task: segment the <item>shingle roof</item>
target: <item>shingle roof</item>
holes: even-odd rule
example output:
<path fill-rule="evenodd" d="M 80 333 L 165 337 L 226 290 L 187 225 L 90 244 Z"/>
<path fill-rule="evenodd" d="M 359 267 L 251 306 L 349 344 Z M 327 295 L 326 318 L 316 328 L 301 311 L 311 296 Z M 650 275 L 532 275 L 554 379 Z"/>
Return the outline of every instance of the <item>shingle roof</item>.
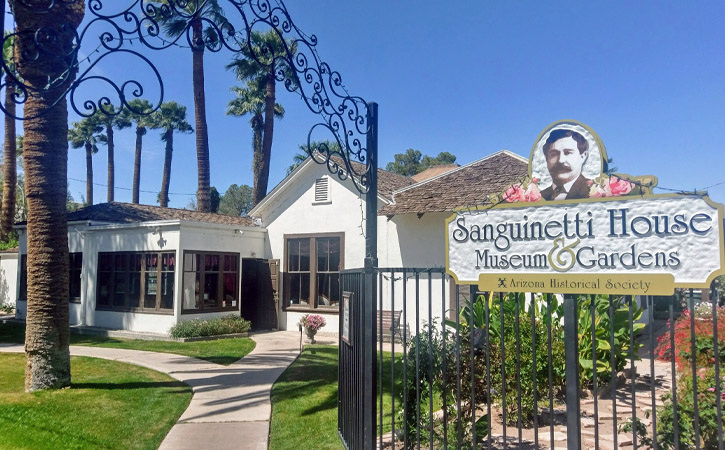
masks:
<path fill-rule="evenodd" d="M 432 166 L 425 170 L 410 177 L 416 182 L 421 182 L 439 175 L 459 167 L 461 165 L 453 163 L 455 164 L 449 164 Z"/>
<path fill-rule="evenodd" d="M 114 223 L 132 223 L 163 220 L 183 220 L 219 224 L 249 226 L 254 226 L 252 219 L 248 217 L 237 217 L 189 210 L 137 204 L 114 202 L 91 205 L 68 214 L 68 222 L 79 221 L 94 221 Z"/>
<path fill-rule="evenodd" d="M 414 180 L 408 177 L 396 174 L 379 168 L 378 171 L 378 194 L 390 200 L 394 191 L 404 188 L 416 183 Z M 350 161 L 354 171 L 358 173 L 364 173 L 366 169 L 364 164 L 354 161 Z M 344 164 L 342 160 L 339 156 L 332 156 L 331 159 L 344 168 Z"/>
<path fill-rule="evenodd" d="M 528 164 L 523 158 L 506 151 L 501 151 L 478 161 L 417 184 L 409 188 L 400 190 L 393 194 L 394 203 L 383 207 L 377 214 L 389 216 L 399 214 L 454 211 L 456 208 L 484 204 L 488 195 L 501 193 L 512 184 L 523 177 L 528 173 Z"/>

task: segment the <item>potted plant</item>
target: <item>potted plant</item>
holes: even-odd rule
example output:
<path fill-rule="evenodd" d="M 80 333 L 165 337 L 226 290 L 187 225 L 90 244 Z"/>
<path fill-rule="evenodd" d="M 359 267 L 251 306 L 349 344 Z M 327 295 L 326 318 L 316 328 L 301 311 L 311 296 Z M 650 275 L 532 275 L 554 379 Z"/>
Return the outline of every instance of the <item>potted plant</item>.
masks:
<path fill-rule="evenodd" d="M 304 327 L 307 338 L 306 343 L 314 344 L 315 340 L 314 338 L 316 334 L 319 329 L 326 325 L 326 322 L 323 316 L 315 314 L 307 314 L 301 317 L 300 326 Z"/>

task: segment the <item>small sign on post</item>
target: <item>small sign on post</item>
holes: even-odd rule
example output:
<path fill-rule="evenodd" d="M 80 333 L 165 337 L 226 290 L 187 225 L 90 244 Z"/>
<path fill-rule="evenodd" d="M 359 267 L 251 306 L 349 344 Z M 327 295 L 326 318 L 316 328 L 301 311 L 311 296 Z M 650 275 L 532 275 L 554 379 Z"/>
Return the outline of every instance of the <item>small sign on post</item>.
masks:
<path fill-rule="evenodd" d="M 350 318 L 351 310 L 351 303 L 353 299 L 354 293 L 350 292 L 344 291 L 342 297 L 342 332 L 341 337 L 344 342 L 352 347 L 352 342 L 350 332 L 350 328 L 351 322 Z"/>

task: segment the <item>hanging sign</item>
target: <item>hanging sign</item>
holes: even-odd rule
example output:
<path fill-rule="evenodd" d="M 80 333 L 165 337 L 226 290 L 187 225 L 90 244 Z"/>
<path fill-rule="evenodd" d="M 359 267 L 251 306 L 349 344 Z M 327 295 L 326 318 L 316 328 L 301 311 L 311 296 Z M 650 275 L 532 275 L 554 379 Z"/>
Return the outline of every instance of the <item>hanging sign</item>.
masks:
<path fill-rule="evenodd" d="M 499 195 L 490 197 L 485 205 L 458 211 L 446 221 L 447 272 L 460 284 L 477 284 L 484 290 L 553 293 L 591 293 L 671 295 L 676 287 L 708 287 L 713 278 L 724 273 L 725 251 L 723 247 L 723 207 L 700 195 L 653 195 L 652 188 L 657 184 L 654 176 L 634 177 L 621 174 L 607 174 L 605 149 L 597 135 L 585 125 L 572 121 L 560 121 L 549 126 L 538 138 L 531 152 L 528 176 Z"/>

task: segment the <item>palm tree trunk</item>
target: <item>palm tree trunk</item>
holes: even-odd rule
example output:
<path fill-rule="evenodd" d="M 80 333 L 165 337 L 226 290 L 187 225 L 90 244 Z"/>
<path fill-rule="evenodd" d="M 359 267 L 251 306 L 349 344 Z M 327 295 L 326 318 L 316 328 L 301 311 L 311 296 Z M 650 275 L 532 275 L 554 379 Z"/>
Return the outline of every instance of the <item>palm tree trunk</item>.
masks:
<path fill-rule="evenodd" d="M 193 30 L 193 45 L 192 49 L 193 61 L 193 86 L 195 113 L 196 139 L 198 172 L 197 209 L 200 211 L 207 212 L 211 211 L 210 192 L 210 172 L 208 134 L 205 107 L 204 70 L 203 58 L 204 56 L 204 44 L 202 38 L 202 24 L 199 20 L 192 24 Z"/>
<path fill-rule="evenodd" d="M 87 171 L 86 180 L 86 205 L 88 206 L 93 205 L 93 178 L 92 155 L 92 145 L 88 140 L 85 144 L 86 160 Z"/>
<path fill-rule="evenodd" d="M 162 180 L 162 184 L 160 196 L 160 206 L 164 207 L 168 207 L 169 197 L 168 199 L 172 158 L 173 150 L 173 130 L 169 129 L 165 133 L 164 139 L 166 143 L 165 153 L 165 157 Z"/>
<path fill-rule="evenodd" d="M 264 132 L 262 150 L 262 156 L 260 164 L 259 177 L 259 184 L 255 186 L 256 194 L 254 198 L 254 205 L 258 203 L 266 196 L 269 177 L 270 164 L 274 125 L 274 109 L 276 100 L 275 95 L 276 85 L 274 73 L 270 71 L 267 76 L 265 103 L 265 113 Z"/>
<path fill-rule="evenodd" d="M 25 117 L 40 117 L 24 121 L 24 160 L 27 185 L 26 194 L 28 206 L 27 227 L 27 308 L 25 350 L 26 354 L 25 389 L 29 391 L 67 386 L 70 382 L 68 287 L 68 243 L 66 205 L 67 185 L 68 122 L 67 103 L 63 93 L 75 76 L 74 71 L 67 82 L 54 91 L 28 97 L 24 111 Z M 41 15 L 18 0 L 10 0 L 18 30 L 16 55 L 38 55 L 35 38 L 37 31 L 43 29 L 51 36 L 55 36 L 55 41 L 43 42 L 47 46 L 38 58 L 19 56 L 18 69 L 25 82 L 42 93 L 48 77 L 68 69 L 68 61 L 64 58 L 53 58 L 48 55 L 61 54 L 72 46 L 75 30 L 83 18 L 85 10 L 85 1 L 55 2 L 49 13 Z"/>
<path fill-rule="evenodd" d="M 106 125 L 106 133 L 108 140 L 107 144 L 108 150 L 108 164 L 107 168 L 108 172 L 107 195 L 107 202 L 114 202 L 114 192 L 115 178 L 114 174 L 115 170 L 114 151 L 113 125 Z"/>
<path fill-rule="evenodd" d="M 4 159 L 4 175 L 2 205 L 0 215 L 0 240 L 6 243 L 12 230 L 15 214 L 15 204 L 17 176 L 16 167 L 16 126 L 15 122 L 16 108 L 12 96 L 15 91 L 14 85 L 9 75 L 6 79 L 6 89 L 5 108 L 7 112 L 5 116 Z"/>
<path fill-rule="evenodd" d="M 262 147 L 264 124 L 263 118 L 260 116 L 255 116 L 252 122 L 253 134 L 253 159 L 252 163 L 253 173 L 253 192 L 252 194 L 253 206 L 258 203 L 256 200 L 258 196 L 259 181 L 262 167 L 263 154 Z"/>
<path fill-rule="evenodd" d="M 145 128 L 140 126 L 136 128 L 136 145 L 135 149 L 134 170 L 133 180 L 132 203 L 137 204 L 139 203 L 140 175 L 142 143 L 142 138 L 145 133 Z"/>

